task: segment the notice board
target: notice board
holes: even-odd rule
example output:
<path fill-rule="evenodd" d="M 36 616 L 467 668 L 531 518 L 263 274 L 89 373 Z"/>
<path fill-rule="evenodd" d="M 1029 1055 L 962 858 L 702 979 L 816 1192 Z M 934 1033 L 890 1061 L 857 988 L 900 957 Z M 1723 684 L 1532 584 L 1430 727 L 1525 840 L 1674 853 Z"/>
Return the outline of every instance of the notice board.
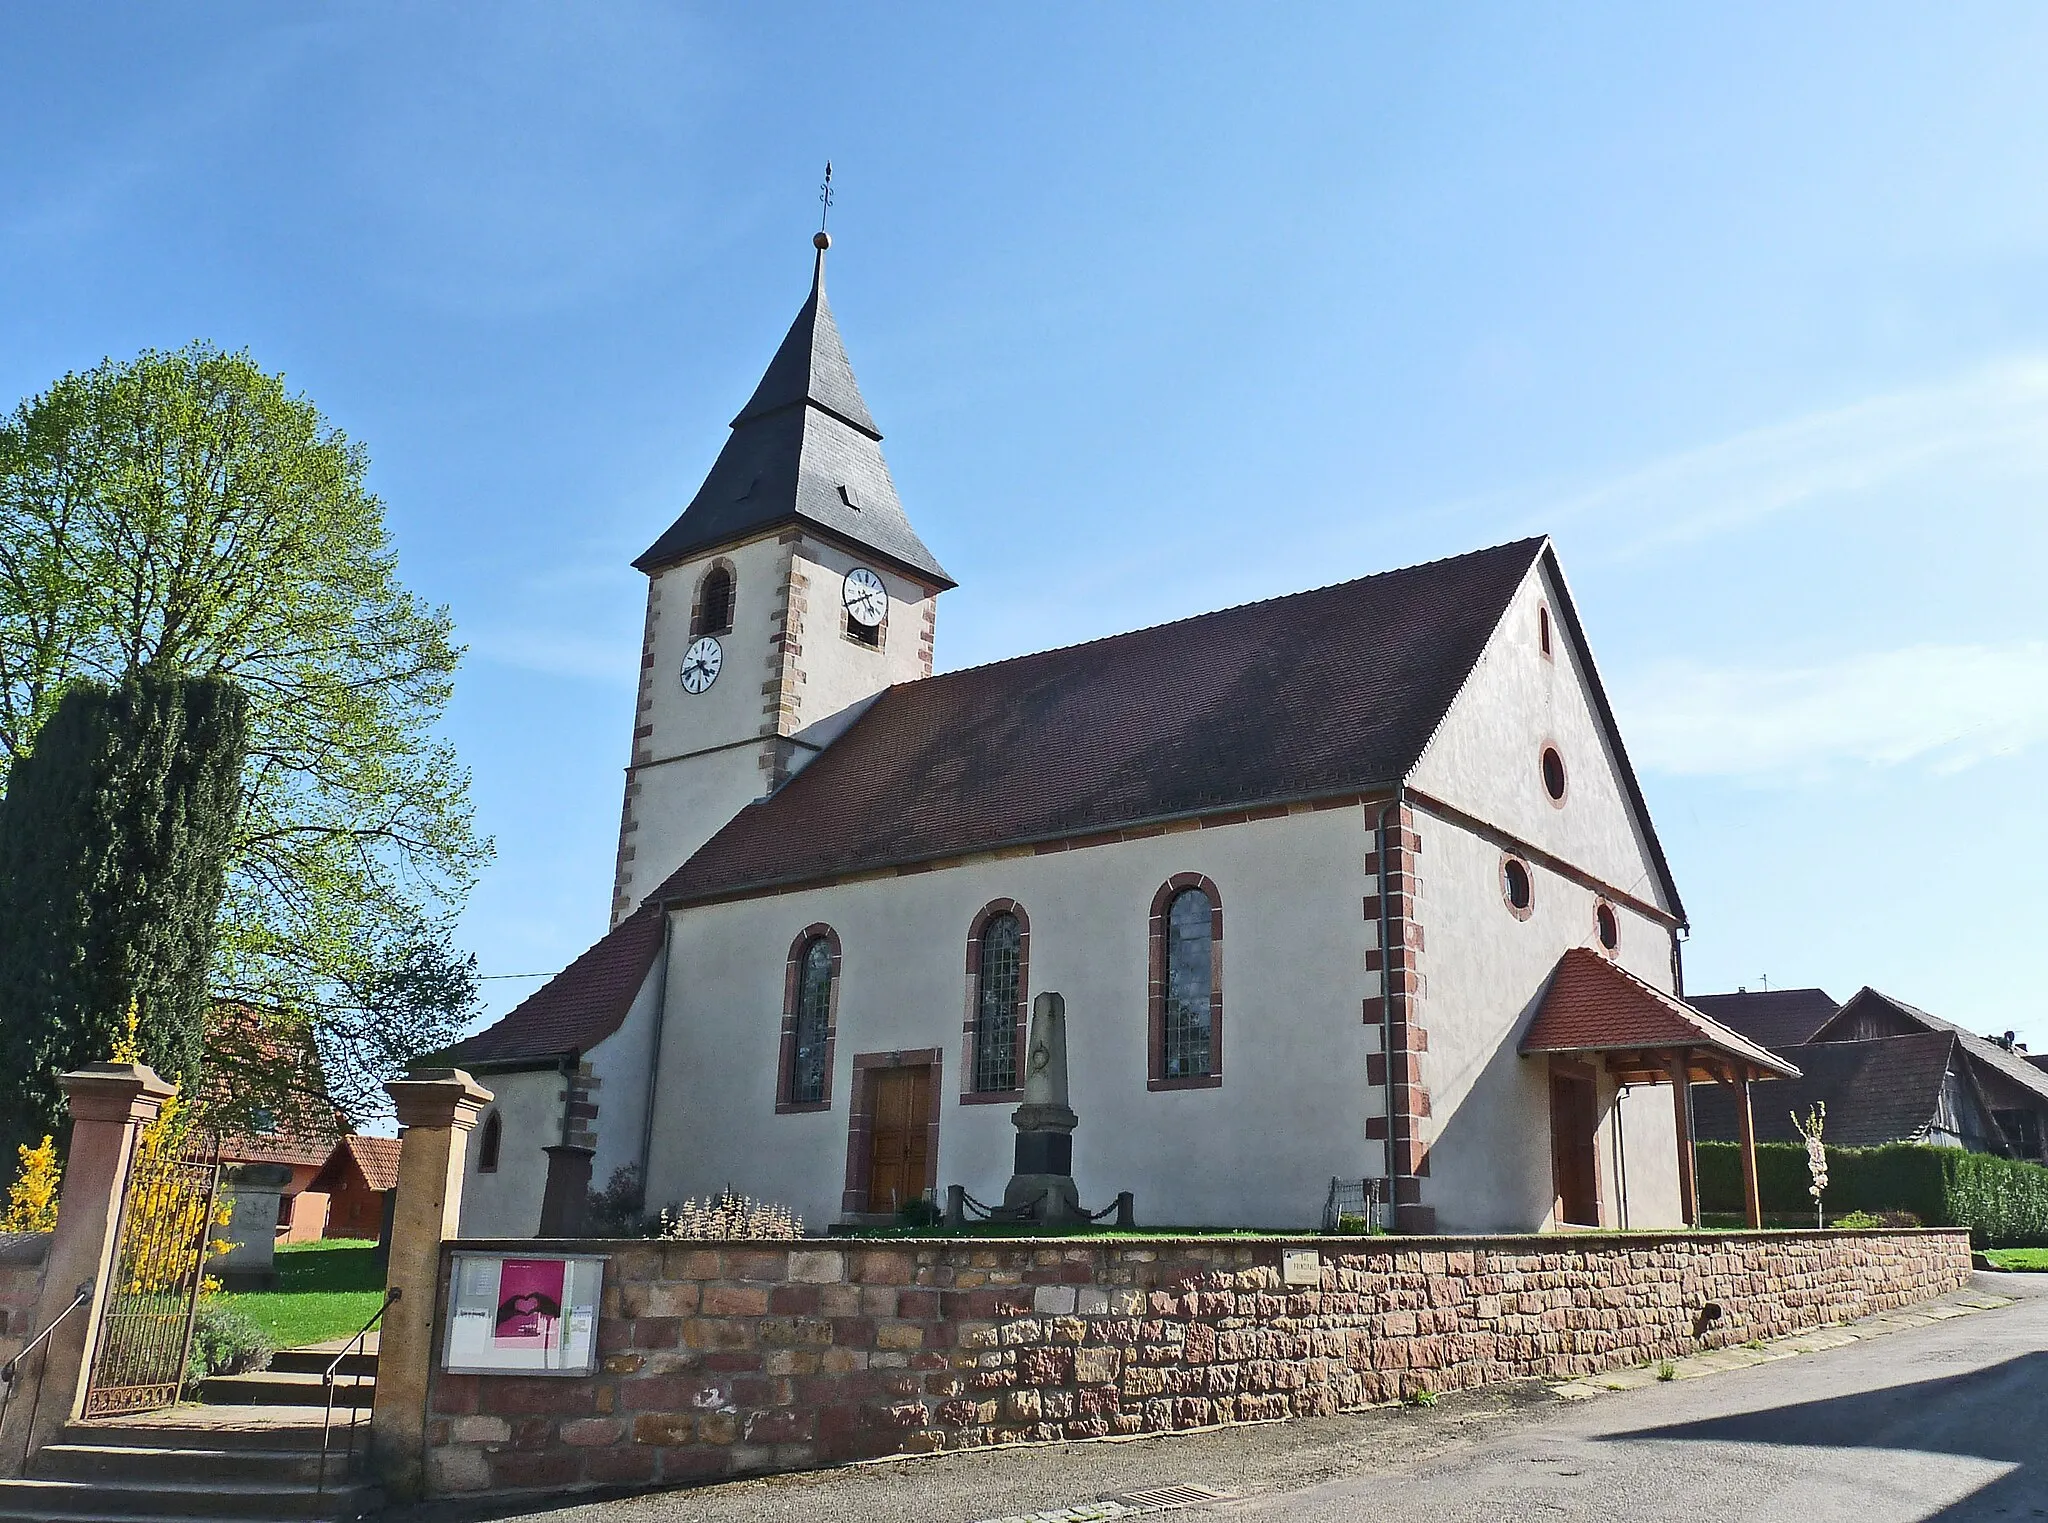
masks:
<path fill-rule="evenodd" d="M 452 1256 L 442 1368 L 448 1373 L 590 1375 L 597 1365 L 596 1333 L 605 1259 L 602 1255 L 508 1254 L 457 1251 Z"/>

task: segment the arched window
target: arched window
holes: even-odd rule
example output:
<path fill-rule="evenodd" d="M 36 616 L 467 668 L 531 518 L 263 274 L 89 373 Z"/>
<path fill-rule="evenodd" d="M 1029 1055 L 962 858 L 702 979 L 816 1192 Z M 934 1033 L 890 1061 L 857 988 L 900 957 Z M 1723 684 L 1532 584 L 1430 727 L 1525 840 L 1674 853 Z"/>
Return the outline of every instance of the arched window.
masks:
<path fill-rule="evenodd" d="M 1546 659 L 1553 656 L 1551 620 L 1547 607 L 1539 605 L 1538 614 L 1539 646 L 1540 652 Z"/>
<path fill-rule="evenodd" d="M 975 991 L 972 1088 L 976 1093 L 1009 1093 L 1019 1088 L 1021 1081 L 1018 1069 L 1018 1040 L 1023 989 L 1023 933 L 1019 915 L 1005 910 L 991 915 L 982 924 L 979 936 Z"/>
<path fill-rule="evenodd" d="M 494 1108 L 486 1117 L 480 1129 L 478 1149 L 478 1172 L 483 1173 L 496 1172 L 499 1166 L 502 1138 L 502 1117 Z"/>
<path fill-rule="evenodd" d="M 836 936 L 827 925 L 813 925 L 797 938 L 786 965 L 784 1014 L 778 1098 L 779 1110 L 823 1109 L 829 1106 L 840 952 Z"/>
<path fill-rule="evenodd" d="M 696 614 L 692 627 L 692 638 L 708 635 L 726 635 L 732 631 L 734 598 L 734 581 L 732 571 L 722 563 L 713 566 L 703 579 L 699 589 Z"/>
<path fill-rule="evenodd" d="M 1182 875 L 1169 882 L 1155 899 L 1152 920 L 1152 1088 L 1195 1087 L 1220 1083 L 1222 1067 L 1221 909 L 1214 884 L 1196 875 Z"/>

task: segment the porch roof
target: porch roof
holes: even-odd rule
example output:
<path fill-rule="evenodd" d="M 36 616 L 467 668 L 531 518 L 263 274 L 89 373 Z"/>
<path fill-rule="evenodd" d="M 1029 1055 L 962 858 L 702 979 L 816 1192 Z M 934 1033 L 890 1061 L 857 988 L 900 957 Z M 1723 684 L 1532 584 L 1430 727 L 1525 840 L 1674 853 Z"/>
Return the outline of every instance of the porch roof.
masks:
<path fill-rule="evenodd" d="M 1800 1077 L 1797 1067 L 1675 997 L 1639 979 L 1588 946 L 1569 949 L 1555 967 L 1536 1016 L 1521 1041 L 1520 1052 L 1601 1055 L 1610 1071 L 1625 1082 L 1669 1082 L 1671 1070 L 1682 1062 L 1692 1078 L 1703 1081 Z"/>

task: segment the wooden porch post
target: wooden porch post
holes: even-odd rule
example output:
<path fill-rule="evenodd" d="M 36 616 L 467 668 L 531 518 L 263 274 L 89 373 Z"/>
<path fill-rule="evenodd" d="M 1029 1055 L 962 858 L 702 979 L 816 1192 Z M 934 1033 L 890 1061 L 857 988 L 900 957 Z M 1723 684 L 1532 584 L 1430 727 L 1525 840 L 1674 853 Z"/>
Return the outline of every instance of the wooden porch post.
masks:
<path fill-rule="evenodd" d="M 1756 1140 L 1751 1098 L 1751 1075 L 1745 1071 L 1735 1082 L 1737 1120 L 1738 1124 L 1746 1222 L 1750 1229 L 1758 1229 L 1762 1226 L 1756 1150 Z"/>
<path fill-rule="evenodd" d="M 1699 1221 L 1695 1155 L 1693 1141 L 1693 1117 L 1690 1091 L 1689 1052 L 1681 1048 L 1667 1063 L 1667 1072 L 1673 1085 L 1681 1213 L 1686 1227 L 1698 1227 Z"/>

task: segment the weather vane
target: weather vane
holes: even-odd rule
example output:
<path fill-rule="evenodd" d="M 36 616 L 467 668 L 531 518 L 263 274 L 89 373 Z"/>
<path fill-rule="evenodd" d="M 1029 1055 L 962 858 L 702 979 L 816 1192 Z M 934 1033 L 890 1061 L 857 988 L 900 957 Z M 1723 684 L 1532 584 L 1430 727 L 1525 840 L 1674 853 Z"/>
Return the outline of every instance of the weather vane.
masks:
<path fill-rule="evenodd" d="M 830 210 L 833 204 L 832 169 L 831 163 L 828 159 L 825 169 L 824 181 L 821 186 L 820 198 L 822 205 L 820 232 L 825 233 Z"/>

